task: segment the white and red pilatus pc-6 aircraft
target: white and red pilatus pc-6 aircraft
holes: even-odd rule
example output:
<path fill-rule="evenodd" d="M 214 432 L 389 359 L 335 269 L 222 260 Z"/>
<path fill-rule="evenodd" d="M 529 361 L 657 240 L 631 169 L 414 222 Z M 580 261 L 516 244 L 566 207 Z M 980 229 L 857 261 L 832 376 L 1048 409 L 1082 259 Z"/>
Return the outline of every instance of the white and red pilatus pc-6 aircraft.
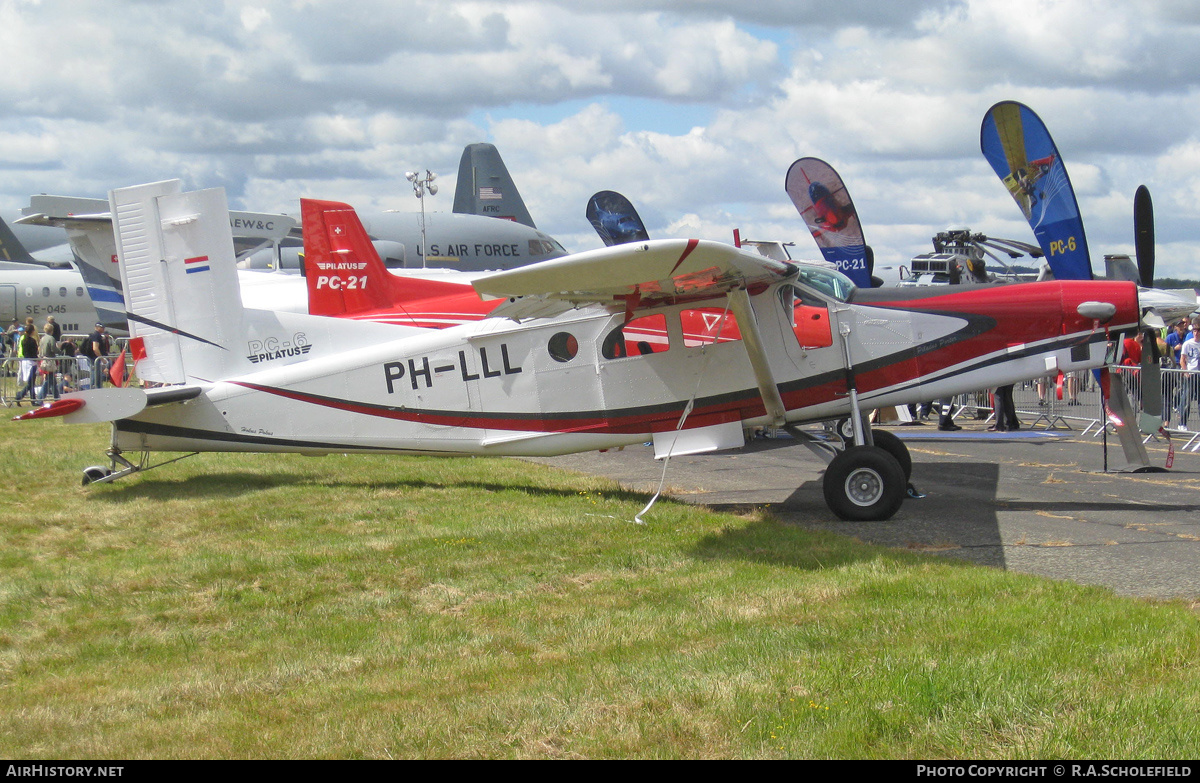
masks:
<path fill-rule="evenodd" d="M 480 277 L 472 283 L 479 296 L 499 300 L 487 317 L 443 329 L 243 308 L 240 301 L 225 193 L 219 189 L 182 193 L 178 180 L 113 190 L 110 198 L 137 376 L 154 388 L 108 388 L 73 393 L 19 418 L 61 416 L 68 422 L 112 421 L 111 467 L 88 467 L 83 482 L 108 481 L 148 468 L 149 453 L 214 451 L 447 455 L 553 455 L 653 441 L 658 458 L 740 446 L 749 427 L 780 427 L 850 418 L 857 426 L 824 471 L 824 494 L 833 512 L 846 519 L 873 520 L 890 518 L 904 499 L 910 460 L 899 438 L 863 426 L 862 410 L 942 397 L 1052 373 L 1102 366 L 1109 334 L 1139 328 L 1137 288 L 1129 282 L 1077 281 L 952 288 L 859 290 L 833 270 L 777 261 L 716 242 L 672 239 L 618 245 Z M 328 256 L 347 258 L 309 271 L 340 291 L 371 284 L 333 221 L 327 222 Z"/>

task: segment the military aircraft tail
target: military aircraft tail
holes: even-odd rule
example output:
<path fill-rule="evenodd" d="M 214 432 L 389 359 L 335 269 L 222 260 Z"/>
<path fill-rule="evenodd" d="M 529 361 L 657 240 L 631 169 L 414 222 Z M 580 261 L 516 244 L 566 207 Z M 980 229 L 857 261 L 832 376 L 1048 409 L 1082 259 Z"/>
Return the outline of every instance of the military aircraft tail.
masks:
<path fill-rule="evenodd" d="M 330 201 L 301 199 L 301 207 L 305 254 L 304 263 L 309 299 L 309 314 L 342 317 L 403 305 L 407 301 L 461 293 L 470 288 L 462 284 L 394 275 L 388 271 L 354 209 L 347 204 Z"/>
<path fill-rule="evenodd" d="M 233 346 L 247 339 L 236 268 L 236 258 L 228 221 L 228 206 L 223 188 L 182 193 L 179 180 L 171 180 L 110 191 L 110 206 L 131 335 L 131 350 L 141 380 L 181 384 L 190 378 L 211 379 L 222 378 L 237 359 Z"/>
<path fill-rule="evenodd" d="M 453 213 L 478 215 L 511 220 L 536 229 L 535 224 L 496 147 L 488 143 L 477 143 L 466 146 L 460 161 L 453 209 Z"/>
<path fill-rule="evenodd" d="M 0 260 L 5 261 L 28 263 L 38 263 L 20 242 L 6 223 L 0 218 Z"/>

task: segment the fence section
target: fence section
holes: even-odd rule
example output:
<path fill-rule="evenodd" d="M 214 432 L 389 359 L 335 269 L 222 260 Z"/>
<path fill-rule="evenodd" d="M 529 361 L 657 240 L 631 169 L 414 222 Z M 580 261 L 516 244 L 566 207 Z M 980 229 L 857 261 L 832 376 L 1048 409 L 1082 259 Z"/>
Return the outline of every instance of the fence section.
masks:
<path fill-rule="evenodd" d="M 39 401 L 73 391 L 112 385 L 110 374 L 114 356 L 91 361 L 84 357 L 60 356 L 48 359 L 23 359 L 11 357 L 0 360 L 0 404 L 11 407 L 29 401 Z M 122 384 L 128 381 L 128 364 Z"/>

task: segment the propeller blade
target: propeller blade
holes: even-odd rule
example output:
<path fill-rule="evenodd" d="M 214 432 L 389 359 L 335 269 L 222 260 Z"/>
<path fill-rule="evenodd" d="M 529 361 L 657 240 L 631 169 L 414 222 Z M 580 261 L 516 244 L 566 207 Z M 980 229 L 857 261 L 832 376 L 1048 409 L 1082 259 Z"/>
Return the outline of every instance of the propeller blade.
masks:
<path fill-rule="evenodd" d="M 1140 185 L 1135 193 L 1134 204 L 1134 216 L 1135 250 L 1141 285 L 1148 288 L 1153 286 L 1155 259 L 1155 245 L 1153 207 L 1149 191 L 1145 185 Z"/>

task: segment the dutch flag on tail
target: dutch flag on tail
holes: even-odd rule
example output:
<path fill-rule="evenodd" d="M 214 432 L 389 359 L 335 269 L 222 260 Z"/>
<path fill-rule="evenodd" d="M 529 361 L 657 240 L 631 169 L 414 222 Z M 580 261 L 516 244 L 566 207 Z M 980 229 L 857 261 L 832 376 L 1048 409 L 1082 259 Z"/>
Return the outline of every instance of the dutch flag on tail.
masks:
<path fill-rule="evenodd" d="M 209 257 L 206 255 L 184 259 L 185 267 L 185 272 L 189 274 L 208 271 L 210 270 L 209 261 Z"/>

